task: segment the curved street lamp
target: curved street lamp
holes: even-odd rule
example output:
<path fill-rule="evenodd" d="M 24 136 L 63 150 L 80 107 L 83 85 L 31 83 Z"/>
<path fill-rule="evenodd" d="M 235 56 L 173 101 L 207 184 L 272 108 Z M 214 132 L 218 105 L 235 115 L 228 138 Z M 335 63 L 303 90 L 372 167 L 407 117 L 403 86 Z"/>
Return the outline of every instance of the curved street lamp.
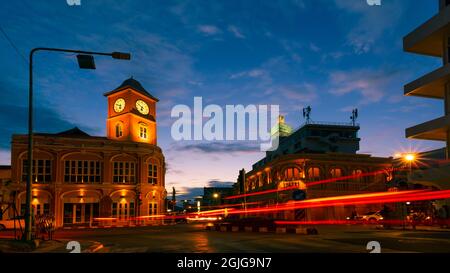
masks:
<path fill-rule="evenodd" d="M 26 190 L 26 199 L 25 222 L 25 233 L 24 239 L 28 241 L 32 240 L 32 222 L 31 209 L 33 165 L 33 55 L 38 51 L 50 51 L 54 52 L 77 53 L 77 58 L 80 69 L 95 69 L 94 55 L 110 56 L 115 59 L 126 60 L 130 60 L 132 56 L 128 53 L 116 52 L 109 53 L 66 49 L 55 48 L 39 47 L 40 48 L 35 48 L 30 51 L 29 60 L 29 97 L 28 130 L 28 162 Z"/>

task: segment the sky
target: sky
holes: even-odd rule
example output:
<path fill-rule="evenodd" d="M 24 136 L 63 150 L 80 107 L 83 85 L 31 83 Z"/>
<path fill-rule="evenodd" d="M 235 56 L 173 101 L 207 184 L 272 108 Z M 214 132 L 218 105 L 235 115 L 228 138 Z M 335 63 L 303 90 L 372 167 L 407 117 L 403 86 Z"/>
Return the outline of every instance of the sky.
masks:
<path fill-rule="evenodd" d="M 91 135 L 105 136 L 107 102 L 103 93 L 114 89 L 132 75 L 153 95 L 160 99 L 157 108 L 158 144 L 163 150 L 167 161 L 166 188 L 176 187 L 181 199 L 201 195 L 203 186 L 226 186 L 236 181 L 240 169 L 250 170 L 253 164 L 265 155 L 248 142 L 221 142 L 175 141 L 171 135 L 171 126 L 177 119 L 170 116 L 173 106 L 181 104 L 192 106 L 195 96 L 202 96 L 204 105 L 277 104 L 291 127 L 298 127 L 303 121 L 301 109 L 311 104 L 313 121 L 349 122 L 352 108 L 359 108 L 361 152 L 379 156 L 391 156 L 400 151 L 412 150 L 421 151 L 442 147 L 443 143 L 405 139 L 404 128 L 442 116 L 443 101 L 403 96 L 403 85 L 439 67 L 441 59 L 402 52 L 402 37 L 438 12 L 438 0 L 382 0 L 382 6 L 369 6 L 365 0 L 213 0 L 209 1 L 133 0 L 81 0 L 80 6 L 69 6 L 65 0 L 34 1 L 30 0 L 15 0 L 0 7 L 0 26 L 4 33 L 0 33 L 0 164 L 10 164 L 10 143 L 12 133 L 27 133 L 28 55 L 32 48 L 41 46 L 110 52 L 115 51 L 131 52 L 132 61 L 120 61 L 105 57 L 96 57 L 96 70 L 78 70 L 75 54 L 38 53 L 35 58 L 35 99 L 36 105 L 35 132 L 58 132 L 77 126 Z"/>

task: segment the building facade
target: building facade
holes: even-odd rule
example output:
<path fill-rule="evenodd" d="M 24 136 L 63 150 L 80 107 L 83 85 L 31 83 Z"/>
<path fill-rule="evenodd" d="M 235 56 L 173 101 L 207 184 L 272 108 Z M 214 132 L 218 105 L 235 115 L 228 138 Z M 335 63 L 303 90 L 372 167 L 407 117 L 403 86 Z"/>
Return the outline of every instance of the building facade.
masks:
<path fill-rule="evenodd" d="M 32 198 L 33 214 L 47 214 L 54 215 L 57 227 L 78 225 L 91 226 L 103 221 L 127 222 L 135 220 L 138 215 L 143 217 L 160 214 L 164 209 L 166 195 L 165 186 L 165 159 L 162 151 L 157 145 L 156 122 L 156 104 L 158 100 L 145 90 L 139 82 L 130 78 L 117 88 L 105 94 L 108 101 L 108 115 L 106 127 L 107 137 L 91 136 L 77 128 L 55 134 L 39 133 L 34 134 L 33 157 L 33 187 Z M 6 198 L 15 203 L 17 208 L 23 213 L 25 209 L 25 185 L 27 177 L 27 135 L 13 135 L 11 155 L 11 181 Z"/>
<path fill-rule="evenodd" d="M 414 30 L 405 37 L 403 42 L 404 50 L 408 52 L 441 58 L 443 65 L 437 69 L 405 85 L 403 93 L 407 96 L 415 96 L 439 99 L 444 101 L 444 115 L 438 118 L 406 129 L 406 137 L 414 139 L 419 139 L 441 141 L 446 142 L 446 157 L 450 160 L 450 61 L 450 1 L 446 0 L 440 0 L 439 4 L 440 8 L 438 14 Z"/>
<path fill-rule="evenodd" d="M 409 83 L 404 86 L 404 94 L 407 96 L 416 96 L 443 100 L 444 104 L 444 114 L 440 117 L 406 129 L 406 137 L 412 139 L 431 140 L 444 142 L 446 145 L 444 152 L 445 160 L 433 165 L 419 171 L 414 171 L 409 175 L 408 180 L 411 183 L 416 183 L 443 190 L 450 189 L 450 176 L 448 175 L 450 170 L 450 79 L 450 0 L 439 0 L 439 12 L 426 22 L 421 25 L 404 37 L 403 42 L 404 51 L 439 58 L 442 60 L 442 66 L 427 74 Z M 449 200 L 442 200 L 437 203 L 450 205 Z M 426 156 L 418 155 L 418 159 L 423 161 Z"/>
<path fill-rule="evenodd" d="M 316 123 L 310 122 L 280 140 L 280 144 L 278 150 L 266 153 L 266 157 L 252 166 L 252 170 L 246 173 L 242 169 L 238 179 L 239 194 L 245 194 L 245 202 L 252 206 L 261 207 L 296 201 L 298 190 L 305 191 L 307 199 L 382 191 L 386 191 L 386 185 L 392 176 L 392 158 L 383 158 L 355 153 L 359 148 L 359 139 L 357 135 L 359 128 L 357 124 Z M 355 212 L 359 214 L 367 213 L 368 211 L 381 209 L 380 205 L 362 205 L 356 206 L 318 208 L 296 211 L 284 211 L 268 214 L 270 218 L 289 220 L 344 220 Z M 259 192 L 268 192 L 263 194 L 254 194 Z"/>

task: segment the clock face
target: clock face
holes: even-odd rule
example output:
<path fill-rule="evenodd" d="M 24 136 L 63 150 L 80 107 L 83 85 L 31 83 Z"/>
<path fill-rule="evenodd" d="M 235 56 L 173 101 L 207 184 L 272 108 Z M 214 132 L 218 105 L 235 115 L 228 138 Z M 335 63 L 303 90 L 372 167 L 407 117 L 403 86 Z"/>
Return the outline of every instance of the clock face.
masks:
<path fill-rule="evenodd" d="M 120 98 L 116 100 L 114 104 L 114 111 L 118 113 L 122 112 L 124 110 L 125 106 L 125 100 L 122 98 Z"/>
<path fill-rule="evenodd" d="M 147 115 L 149 112 L 149 108 L 146 102 L 145 102 L 141 100 L 137 100 L 136 103 L 136 107 L 138 111 L 142 114 Z"/>

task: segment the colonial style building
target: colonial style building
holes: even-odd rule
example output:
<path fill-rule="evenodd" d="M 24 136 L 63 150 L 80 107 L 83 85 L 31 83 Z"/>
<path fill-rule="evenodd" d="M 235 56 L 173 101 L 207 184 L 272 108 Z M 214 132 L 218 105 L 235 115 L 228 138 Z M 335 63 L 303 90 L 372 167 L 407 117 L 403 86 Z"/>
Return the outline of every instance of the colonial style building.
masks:
<path fill-rule="evenodd" d="M 281 118 L 279 122 L 280 134 L 280 144 L 276 151 L 267 152 L 265 158 L 254 164 L 252 170 L 245 174 L 245 170 L 240 171 L 238 182 L 239 193 L 244 194 L 246 203 L 261 207 L 283 203 L 288 203 L 297 200 L 298 190 L 304 190 L 307 199 L 334 196 L 365 193 L 386 190 L 386 183 L 391 179 L 392 167 L 392 158 L 373 157 L 369 155 L 356 153 L 359 149 L 359 139 L 357 135 L 359 128 L 357 124 L 313 122 L 308 122 L 294 132 Z M 291 220 L 343 220 L 355 212 L 359 214 L 366 213 L 371 210 L 377 210 L 382 206 L 372 205 L 316 208 L 305 211 L 285 211 L 268 215 L 273 218 Z M 268 191 L 262 195 L 254 193 Z"/>
<path fill-rule="evenodd" d="M 156 106 L 158 100 L 145 90 L 139 82 L 130 77 L 117 88 L 105 94 L 108 102 L 106 129 L 106 137 L 92 136 L 77 128 L 55 134 L 39 133 L 34 134 L 33 183 L 32 202 L 34 214 L 50 214 L 55 216 L 57 227 L 75 225 L 94 225 L 103 218 L 112 219 L 116 221 L 128 221 L 136 216 L 146 216 L 158 214 L 164 210 L 165 190 L 165 160 L 162 151 L 157 145 Z M 11 172 L 12 181 L 8 187 L 9 194 L 5 197 L 11 202 L 16 202 L 16 207 L 24 212 L 25 206 L 25 184 L 27 176 L 27 135 L 12 135 Z"/>

